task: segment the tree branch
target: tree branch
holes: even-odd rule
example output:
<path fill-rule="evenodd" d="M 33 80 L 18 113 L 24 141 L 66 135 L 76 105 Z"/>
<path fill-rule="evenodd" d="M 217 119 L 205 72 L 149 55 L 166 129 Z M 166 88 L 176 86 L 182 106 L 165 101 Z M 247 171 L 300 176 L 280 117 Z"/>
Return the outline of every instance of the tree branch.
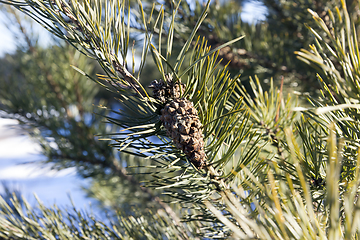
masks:
<path fill-rule="evenodd" d="M 93 165 L 99 165 L 106 168 L 109 168 L 115 172 L 120 178 L 124 179 L 130 183 L 134 186 L 136 186 L 144 193 L 149 195 L 153 201 L 154 201 L 166 211 L 169 216 L 173 219 L 175 223 L 179 226 L 183 225 L 180 218 L 177 215 L 168 204 L 164 203 L 160 198 L 152 193 L 148 188 L 141 186 L 141 185 L 133 176 L 127 175 L 127 173 L 125 169 L 119 165 L 118 160 L 117 162 L 115 158 L 112 158 L 112 160 L 106 162 L 95 159 L 90 160 L 90 159 L 85 158 L 81 157 L 74 157 L 63 155 L 56 155 L 54 154 L 50 157 L 55 158 L 71 160 L 75 162 L 89 163 Z M 182 232 L 183 236 L 184 234 L 185 239 L 188 239 L 186 233 Z M 106 163 L 110 163 L 112 165 L 107 165 Z M 183 228 L 180 228 L 180 232 L 181 230 Z"/>

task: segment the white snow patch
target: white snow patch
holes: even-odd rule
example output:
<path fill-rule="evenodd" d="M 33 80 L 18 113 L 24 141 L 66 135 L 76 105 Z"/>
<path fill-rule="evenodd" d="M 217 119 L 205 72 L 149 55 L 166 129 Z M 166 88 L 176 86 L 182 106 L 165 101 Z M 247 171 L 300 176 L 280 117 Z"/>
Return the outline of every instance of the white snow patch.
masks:
<path fill-rule="evenodd" d="M 21 135 L 17 126 L 17 122 L 16 120 L 0 118 L 0 159 L 11 158 L 17 158 L 24 157 L 24 158 L 30 154 L 39 154 L 41 150 L 40 145 L 33 141 L 31 139 L 28 135 Z"/>

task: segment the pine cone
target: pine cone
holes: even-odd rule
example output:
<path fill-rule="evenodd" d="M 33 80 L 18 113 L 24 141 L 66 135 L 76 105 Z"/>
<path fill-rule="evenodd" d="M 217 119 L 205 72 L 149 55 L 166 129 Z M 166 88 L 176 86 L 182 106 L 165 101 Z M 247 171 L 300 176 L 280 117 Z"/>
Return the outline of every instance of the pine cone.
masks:
<path fill-rule="evenodd" d="M 180 97 L 181 92 L 182 92 L 184 92 L 185 88 L 185 84 L 181 84 L 177 81 L 173 81 L 172 77 L 170 75 L 166 75 L 166 81 L 165 81 L 161 79 L 159 81 L 155 80 L 148 86 L 153 89 L 153 93 L 154 97 L 160 101 L 163 104 L 172 100 Z M 181 91 L 180 90 L 180 85 L 181 87 Z"/>
<path fill-rule="evenodd" d="M 189 161 L 193 163 L 195 167 L 201 169 L 205 164 L 206 159 L 206 155 L 204 149 L 204 144 L 201 127 L 202 127 L 198 115 L 197 111 L 194 107 L 192 102 L 186 99 L 182 98 L 177 98 L 172 101 L 166 104 L 164 108 L 161 111 L 161 115 L 160 119 L 167 130 L 167 134 L 174 142 L 177 148 L 182 150 L 185 154 Z"/>

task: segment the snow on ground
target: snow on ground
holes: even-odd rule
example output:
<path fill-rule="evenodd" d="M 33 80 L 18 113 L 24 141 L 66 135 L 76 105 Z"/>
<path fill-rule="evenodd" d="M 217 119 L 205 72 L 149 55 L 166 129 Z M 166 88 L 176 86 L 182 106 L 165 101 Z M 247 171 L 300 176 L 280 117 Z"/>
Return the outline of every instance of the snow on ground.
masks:
<path fill-rule="evenodd" d="M 40 153 L 41 147 L 31 140 L 28 136 L 19 134 L 19 130 L 16 126 L 16 120 L 0 119 L 0 181 L 5 181 L 9 186 L 19 190 L 30 203 L 35 203 L 34 193 L 45 205 L 50 206 L 55 203 L 61 206 L 69 206 L 71 202 L 69 197 L 70 195 L 75 205 L 80 208 L 89 209 L 89 204 L 91 200 L 86 198 L 84 193 L 81 189 L 81 186 L 85 186 L 89 184 L 89 180 L 85 180 L 77 176 L 74 167 L 60 171 L 51 170 L 51 165 L 41 165 L 36 163 L 46 158 Z M 0 194 L 4 192 L 3 186 L 0 183 Z M 23 164 L 28 162 L 35 162 L 30 164 Z"/>

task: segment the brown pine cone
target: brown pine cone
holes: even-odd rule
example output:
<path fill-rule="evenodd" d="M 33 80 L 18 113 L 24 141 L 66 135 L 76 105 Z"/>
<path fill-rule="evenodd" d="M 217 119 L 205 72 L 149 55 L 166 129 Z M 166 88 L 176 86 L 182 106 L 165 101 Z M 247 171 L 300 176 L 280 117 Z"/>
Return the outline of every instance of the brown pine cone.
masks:
<path fill-rule="evenodd" d="M 167 134 L 174 142 L 176 147 L 184 152 L 189 161 L 193 163 L 196 168 L 201 169 L 205 165 L 206 159 L 206 155 L 204 149 L 204 142 L 201 128 L 202 126 L 198 116 L 197 110 L 194 107 L 192 102 L 184 98 L 177 98 L 165 105 L 165 106 L 161 111 L 161 115 L 160 119 L 167 130 Z"/>

